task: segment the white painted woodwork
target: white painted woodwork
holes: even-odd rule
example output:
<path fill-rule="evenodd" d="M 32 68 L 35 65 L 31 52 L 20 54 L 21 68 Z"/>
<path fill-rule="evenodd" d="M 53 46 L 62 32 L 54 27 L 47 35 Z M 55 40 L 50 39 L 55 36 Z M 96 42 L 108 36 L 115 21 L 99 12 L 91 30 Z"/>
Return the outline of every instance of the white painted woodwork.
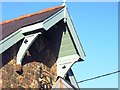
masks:
<path fill-rule="evenodd" d="M 58 58 L 57 63 L 57 76 L 59 76 L 64 77 L 65 75 L 72 66 L 73 64 L 79 60 L 80 56 L 78 54 L 74 54 L 74 55 L 65 56 L 65 57 Z M 65 66 L 67 68 L 62 68 Z"/>
<path fill-rule="evenodd" d="M 24 57 L 27 51 L 31 45 L 33 43 L 40 33 L 36 33 L 38 34 L 34 34 L 26 36 L 25 37 L 21 46 L 17 54 L 17 64 L 21 64 Z M 28 42 L 25 43 L 26 39 Z"/>

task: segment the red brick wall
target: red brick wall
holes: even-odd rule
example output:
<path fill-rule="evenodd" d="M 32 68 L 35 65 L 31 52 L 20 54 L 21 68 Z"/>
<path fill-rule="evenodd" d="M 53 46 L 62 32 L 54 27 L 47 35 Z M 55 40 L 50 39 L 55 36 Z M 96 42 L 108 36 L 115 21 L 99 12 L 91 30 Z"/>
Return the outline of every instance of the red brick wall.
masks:
<path fill-rule="evenodd" d="M 19 75 L 16 71 L 16 60 L 14 59 L 10 61 L 10 62 L 0 69 L 2 72 L 2 88 L 16 88 L 20 87 L 27 88 L 40 88 L 44 87 L 41 85 L 47 84 L 49 88 L 50 87 L 54 84 L 54 83 L 56 79 L 56 65 L 54 65 L 50 68 L 49 68 L 43 64 L 38 62 L 32 62 L 27 64 L 23 66 L 23 71 L 22 75 Z M 43 81 L 41 82 L 39 81 L 40 75 L 41 74 L 42 79 Z M 43 73 L 40 73 L 40 65 L 42 68 L 41 72 Z"/>

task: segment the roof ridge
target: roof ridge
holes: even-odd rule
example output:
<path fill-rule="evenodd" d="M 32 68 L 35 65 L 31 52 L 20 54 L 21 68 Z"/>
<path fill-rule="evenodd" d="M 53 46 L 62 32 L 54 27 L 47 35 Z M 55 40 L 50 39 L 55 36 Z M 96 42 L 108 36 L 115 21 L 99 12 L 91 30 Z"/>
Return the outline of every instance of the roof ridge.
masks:
<path fill-rule="evenodd" d="M 52 10 L 64 7 L 65 6 L 55 6 L 57 7 L 48 8 L 41 10 L 38 12 L 37 12 L 30 14 L 23 15 L 17 18 L 15 18 L 10 20 L 6 20 L 2 22 L 0 22 L 0 26 L 1 25 L 9 23 L 14 22 L 18 20 L 19 20 L 30 17 L 32 16 L 41 14 Z"/>

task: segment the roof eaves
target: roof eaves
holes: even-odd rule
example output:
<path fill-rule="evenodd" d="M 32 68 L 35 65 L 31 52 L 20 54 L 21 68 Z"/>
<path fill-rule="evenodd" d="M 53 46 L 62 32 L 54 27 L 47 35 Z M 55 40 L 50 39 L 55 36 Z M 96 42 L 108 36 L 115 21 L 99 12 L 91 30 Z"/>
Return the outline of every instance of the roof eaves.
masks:
<path fill-rule="evenodd" d="M 17 18 L 11 20 L 7 20 L 2 22 L 0 22 L 0 25 L 6 24 L 20 20 L 25 18 L 29 18 L 29 17 L 41 14 L 47 12 L 60 8 L 63 8 L 65 6 L 56 6 L 56 7 L 44 9 L 38 12 L 31 14 L 24 15 Z"/>

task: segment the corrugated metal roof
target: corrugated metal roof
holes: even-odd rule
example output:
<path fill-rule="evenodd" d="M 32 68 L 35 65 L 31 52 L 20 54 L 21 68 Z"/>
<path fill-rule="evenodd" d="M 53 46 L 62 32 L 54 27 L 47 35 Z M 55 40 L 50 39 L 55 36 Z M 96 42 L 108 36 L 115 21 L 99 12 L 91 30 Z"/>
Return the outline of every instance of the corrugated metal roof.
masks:
<path fill-rule="evenodd" d="M 2 25 L 2 39 L 0 36 L 0 40 L 4 39 L 6 37 L 20 28 L 25 26 L 39 22 L 42 22 L 43 21 L 57 12 L 63 8 L 65 6 L 55 6 L 57 7 L 49 8 L 45 9 L 39 12 L 38 12 L 31 14 L 24 15 L 20 17 L 10 20 L 4 21 L 5 22 L 0 22 L 0 25 Z"/>

